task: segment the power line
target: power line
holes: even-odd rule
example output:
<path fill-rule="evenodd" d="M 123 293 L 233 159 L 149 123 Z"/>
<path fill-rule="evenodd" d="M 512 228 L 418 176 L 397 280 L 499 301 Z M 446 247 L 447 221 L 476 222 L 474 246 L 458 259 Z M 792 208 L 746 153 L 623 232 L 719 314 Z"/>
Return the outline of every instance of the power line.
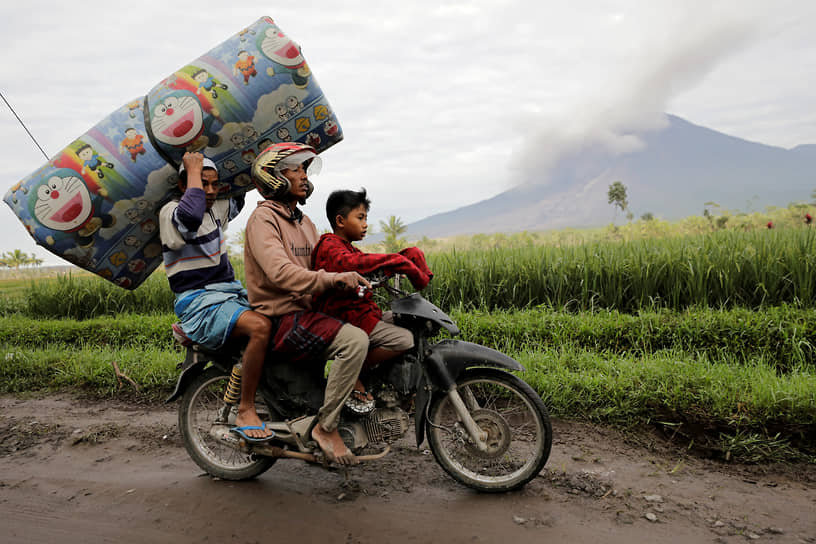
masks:
<path fill-rule="evenodd" d="M 26 126 L 21 119 L 14 110 L 1 92 L 0 93 L 0 97 L 5 103 L 9 108 L 16 118 L 20 123 L 42 153 L 47 161 L 49 157 Z"/>

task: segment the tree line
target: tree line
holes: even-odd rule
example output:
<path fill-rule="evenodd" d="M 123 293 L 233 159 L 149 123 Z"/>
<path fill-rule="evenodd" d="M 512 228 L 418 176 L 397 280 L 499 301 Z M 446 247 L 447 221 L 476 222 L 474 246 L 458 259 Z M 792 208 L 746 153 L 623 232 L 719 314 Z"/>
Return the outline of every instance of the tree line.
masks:
<path fill-rule="evenodd" d="M 34 254 L 28 254 L 19 249 L 13 250 L 0 254 L 0 266 L 11 269 L 17 270 L 22 267 L 31 266 L 38 266 L 43 263 L 43 259 L 39 258 Z"/>

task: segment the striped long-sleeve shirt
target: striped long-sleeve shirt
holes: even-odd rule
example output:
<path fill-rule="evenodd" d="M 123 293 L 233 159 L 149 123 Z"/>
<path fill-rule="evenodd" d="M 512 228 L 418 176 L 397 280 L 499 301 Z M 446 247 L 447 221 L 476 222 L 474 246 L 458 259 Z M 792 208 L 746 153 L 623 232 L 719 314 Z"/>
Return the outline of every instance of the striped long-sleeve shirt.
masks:
<path fill-rule="evenodd" d="M 234 272 L 228 258 L 225 232 L 230 221 L 238 215 L 244 204 L 243 196 L 217 200 L 208 211 L 204 190 L 197 188 L 187 189 L 180 199 L 173 200 L 164 205 L 159 213 L 160 231 L 165 269 L 172 291 L 178 293 L 191 289 L 197 289 L 213 283 L 234 281 Z"/>

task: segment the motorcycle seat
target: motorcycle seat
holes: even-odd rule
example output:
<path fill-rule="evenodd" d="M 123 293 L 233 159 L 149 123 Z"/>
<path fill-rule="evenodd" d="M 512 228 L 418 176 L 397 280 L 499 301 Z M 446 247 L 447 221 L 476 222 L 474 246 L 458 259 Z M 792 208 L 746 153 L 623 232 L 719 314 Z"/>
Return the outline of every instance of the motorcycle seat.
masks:
<path fill-rule="evenodd" d="M 188 347 L 193 345 L 194 341 L 186 335 L 182 329 L 181 325 L 178 323 L 173 323 L 171 327 L 173 336 L 177 343 L 184 347 Z"/>

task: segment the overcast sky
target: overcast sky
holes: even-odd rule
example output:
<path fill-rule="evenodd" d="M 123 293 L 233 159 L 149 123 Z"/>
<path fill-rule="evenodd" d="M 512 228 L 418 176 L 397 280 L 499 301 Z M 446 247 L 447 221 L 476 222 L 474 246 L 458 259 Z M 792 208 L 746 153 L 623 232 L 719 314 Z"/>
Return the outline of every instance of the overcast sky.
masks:
<path fill-rule="evenodd" d="M 0 90 L 50 157 L 121 105 L 146 94 L 156 83 L 266 14 L 297 42 L 344 129 L 345 140 L 324 153 L 324 166 L 306 210 L 322 230 L 328 225 L 322 214 L 326 196 L 332 189 L 367 187 L 373 202 L 370 224 L 396 214 L 406 223 L 488 198 L 520 182 L 546 179 L 547 167 L 575 146 L 596 142 L 622 153 L 639 145 L 630 132 L 660 127 L 662 111 L 678 115 L 694 123 L 749 140 L 787 148 L 816 141 L 816 3 L 811 0 L 733 1 L 626 0 L 553 2 L 500 0 L 377 2 L 357 0 L 280 2 L 50 1 L 3 2 L 0 8 Z M 0 102 L 0 196 L 46 160 L 6 106 Z M 37 246 L 8 206 L 0 204 L 0 253 L 18 248 L 46 259 L 47 264 L 66 263 Z M 247 209 L 231 227 L 241 229 L 250 213 Z"/>

